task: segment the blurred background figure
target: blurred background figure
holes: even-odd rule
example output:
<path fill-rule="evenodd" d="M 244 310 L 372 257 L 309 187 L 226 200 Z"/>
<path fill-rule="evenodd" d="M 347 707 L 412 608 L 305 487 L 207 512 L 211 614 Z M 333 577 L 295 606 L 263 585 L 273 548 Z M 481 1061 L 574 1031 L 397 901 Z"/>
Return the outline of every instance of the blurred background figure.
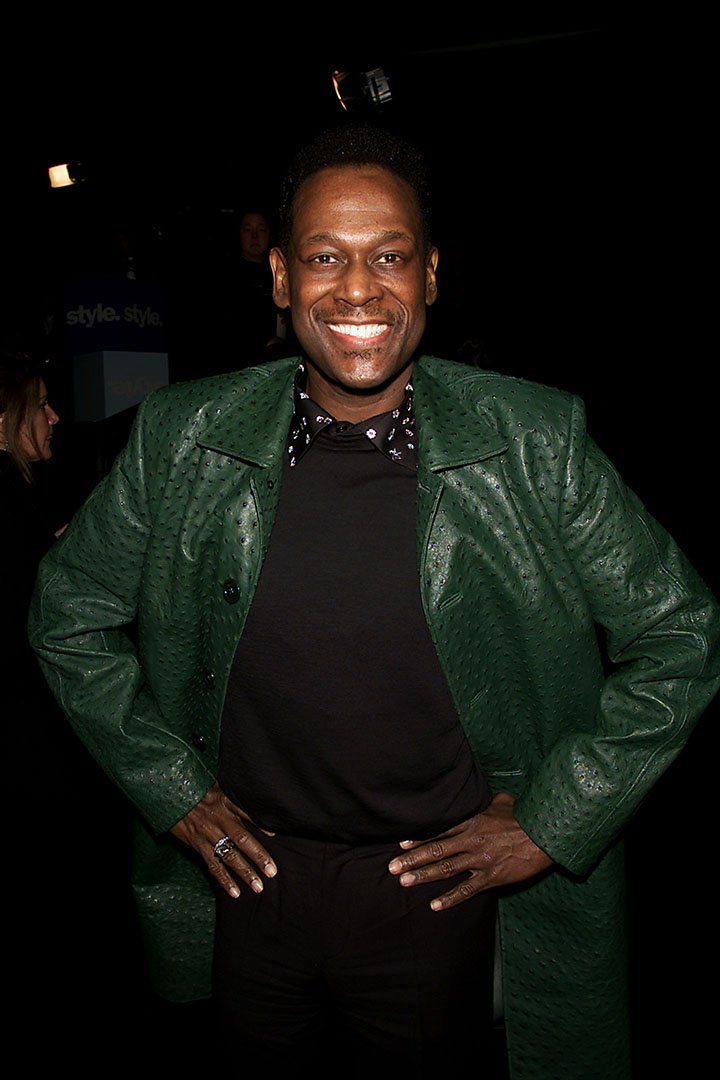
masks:
<path fill-rule="evenodd" d="M 23 353 L 0 360 L 0 586 L 2 593 L 2 618 L 0 622 L 0 661 L 3 671 L 2 683 L 3 709 L 7 738 L 12 740 L 13 758 L 18 764 L 8 779 L 18 795 L 27 788 L 28 772 L 33 776 L 33 786 L 43 797 L 56 798 L 68 782 L 64 759 L 67 744 L 75 750 L 75 740 L 49 692 L 27 640 L 27 613 L 39 561 L 65 529 L 65 522 L 58 519 L 47 480 L 52 477 L 35 477 L 38 466 L 51 460 L 54 429 L 60 418 L 48 398 L 48 391 L 40 370 Z M 23 827 L 31 831 L 35 823 L 31 804 L 29 821 L 26 817 Z"/>
<path fill-rule="evenodd" d="M 170 360 L 170 382 L 235 371 L 299 352 L 288 317 L 275 305 L 268 253 L 274 241 L 271 217 L 254 203 L 248 203 L 244 209 L 223 211 L 221 215 L 210 215 L 201 227 L 188 220 L 187 227 L 171 229 L 174 257 L 169 260 L 168 289 L 168 348 Z"/>
<path fill-rule="evenodd" d="M 220 300 L 217 323 L 218 339 L 214 355 L 205 357 L 214 373 L 236 370 L 292 353 L 293 347 L 288 338 L 288 326 L 285 315 L 276 307 L 272 296 L 273 285 L 268 256 L 272 241 L 270 221 L 267 215 L 259 209 L 246 209 L 240 215 L 221 280 L 216 283 Z M 203 372 L 212 373 L 205 364 Z"/>
<path fill-rule="evenodd" d="M 95 897 L 111 889 L 112 864 L 124 862 L 126 825 L 114 790 L 71 730 L 49 690 L 27 638 L 28 608 L 39 561 L 65 530 L 68 518 L 56 509 L 63 501 L 52 464 L 54 431 L 60 419 L 49 398 L 44 376 L 46 364 L 35 364 L 27 354 L 4 352 L 0 357 L 0 701 L 7 767 L 4 778 L 4 795 L 12 813 L 12 844 L 26 868 L 15 875 L 8 890 L 10 939 L 7 950 L 14 988 L 13 1033 L 24 1046 L 35 1036 L 39 1007 L 51 1000 L 52 1009 L 42 1008 L 43 1022 L 55 1052 L 75 1039 L 73 1010 L 83 998 L 86 1021 L 104 1023 L 113 989 L 88 1002 L 88 988 L 97 984 L 105 964 L 116 966 L 122 980 L 126 964 L 134 962 L 133 942 L 123 930 L 99 951 L 77 949 L 84 936 L 101 940 L 107 913 Z M 104 851 L 113 850 L 113 860 L 83 858 L 83 853 Z"/>
<path fill-rule="evenodd" d="M 240 258 L 231 259 L 230 270 L 230 282 L 229 313 L 242 354 L 241 365 L 259 362 L 265 358 L 264 351 L 276 345 L 282 339 L 278 334 L 279 312 L 274 303 L 272 294 L 273 284 L 268 258 L 271 241 L 271 232 L 268 219 L 261 211 L 247 210 L 240 217 L 238 233 Z"/>
<path fill-rule="evenodd" d="M 267 257 L 270 245 L 270 229 L 267 219 L 262 213 L 249 211 L 244 213 L 240 221 L 239 234 L 241 258 L 247 263 L 262 264 L 267 265 Z"/>
<path fill-rule="evenodd" d="M 39 670 L 35 657 L 28 644 L 26 628 L 29 603 L 40 559 L 64 530 L 66 522 L 57 520 L 47 483 L 38 485 L 35 473 L 37 465 L 51 460 L 54 429 L 60 418 L 48 398 L 48 391 L 42 376 L 26 355 L 18 354 L 0 360 L 0 583 L 3 613 L 0 622 L 0 661 L 3 671 L 2 686 L 7 728 L 24 763 L 31 761 L 34 780 L 46 791 L 56 783 L 58 770 L 59 730 L 69 740 L 70 734 Z M 17 779 L 26 772 L 24 768 L 15 775 Z"/>
<path fill-rule="evenodd" d="M 0 621 L 3 663 L 7 663 L 10 682 L 4 680 L 5 691 L 16 686 L 20 700 L 26 701 L 35 678 L 45 700 L 50 701 L 26 641 L 27 606 L 34 583 L 38 562 L 64 528 L 64 523 L 58 524 L 43 507 L 37 492 L 34 470 L 37 463 L 49 461 L 52 456 L 52 438 L 59 416 L 50 403 L 44 379 L 24 355 L 3 358 L 0 368 L 0 511 L 2 523 L 0 530 L 0 573 L 2 577 L 3 617 Z M 26 678 L 32 669 L 33 679 Z"/>

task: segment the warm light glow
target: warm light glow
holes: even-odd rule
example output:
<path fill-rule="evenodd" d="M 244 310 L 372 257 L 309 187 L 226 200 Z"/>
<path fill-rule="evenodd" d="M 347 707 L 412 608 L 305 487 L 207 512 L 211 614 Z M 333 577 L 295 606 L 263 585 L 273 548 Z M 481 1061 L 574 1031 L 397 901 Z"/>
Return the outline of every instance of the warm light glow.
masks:
<path fill-rule="evenodd" d="M 71 185 L 75 182 L 71 177 L 69 172 L 68 163 L 52 166 L 48 169 L 51 187 L 55 188 Z"/>
<path fill-rule="evenodd" d="M 347 71 L 335 70 L 332 75 L 334 90 L 344 110 L 348 112 L 365 111 L 392 102 L 392 95 L 388 76 L 382 66 L 365 71 Z"/>
<path fill-rule="evenodd" d="M 340 82 L 347 74 L 336 69 L 332 77 L 333 81 L 333 85 L 337 96 L 344 110 L 347 111 L 347 107 L 344 101 L 340 88 Z"/>

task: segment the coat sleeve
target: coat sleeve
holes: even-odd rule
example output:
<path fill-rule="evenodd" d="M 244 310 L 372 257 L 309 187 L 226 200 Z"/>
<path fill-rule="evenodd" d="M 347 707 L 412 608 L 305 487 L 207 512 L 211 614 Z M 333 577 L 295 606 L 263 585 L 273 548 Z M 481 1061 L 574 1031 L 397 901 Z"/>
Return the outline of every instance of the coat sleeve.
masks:
<path fill-rule="evenodd" d="M 58 543 L 41 563 L 30 613 L 29 634 L 49 684 L 75 730 L 111 778 L 125 792 L 155 831 L 167 830 L 201 799 L 215 779 L 193 749 L 172 732 L 172 726 L 162 714 L 144 675 L 134 642 L 134 622 L 152 522 L 151 508 L 147 499 L 146 474 L 153 474 L 152 447 L 147 447 L 143 402 L 128 444 L 105 479 L 100 483 Z"/>
<path fill-rule="evenodd" d="M 595 622 L 605 629 L 608 660 L 612 666 L 602 688 L 593 730 L 580 730 L 562 739 L 548 752 L 516 805 L 516 817 L 534 841 L 571 872 L 585 875 L 612 843 L 652 785 L 682 749 L 696 721 L 716 691 L 720 680 L 720 614 L 717 602 L 671 538 L 624 485 L 611 464 L 586 435 L 582 405 L 575 402 L 562 483 L 563 494 L 560 526 L 564 543 L 589 604 Z"/>

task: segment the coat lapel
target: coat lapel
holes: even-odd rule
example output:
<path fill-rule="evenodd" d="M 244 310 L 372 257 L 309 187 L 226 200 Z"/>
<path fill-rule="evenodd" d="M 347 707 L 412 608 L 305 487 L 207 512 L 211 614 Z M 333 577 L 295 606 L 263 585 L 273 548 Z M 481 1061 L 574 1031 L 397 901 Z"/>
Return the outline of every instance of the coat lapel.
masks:
<path fill-rule="evenodd" d="M 458 365 L 428 357 L 421 357 L 413 371 L 414 400 L 419 436 L 419 459 L 423 470 L 435 473 L 476 462 L 505 450 L 508 444 L 504 434 L 499 432 L 492 413 L 482 401 L 465 402 L 464 388 L 471 380 L 473 388 L 477 387 L 477 372 L 473 369 L 464 369 Z"/>
<path fill-rule="evenodd" d="M 508 439 L 498 429 L 495 419 L 487 405 L 476 397 L 477 371 L 431 357 L 420 357 L 413 370 L 414 404 L 418 430 L 418 465 L 417 524 L 418 559 L 422 582 L 431 528 L 444 488 L 444 473 L 472 464 L 505 451 Z M 470 379 L 476 391 L 471 403 L 466 401 L 463 390 Z"/>
<path fill-rule="evenodd" d="M 279 467 L 293 411 L 293 382 L 299 359 L 294 357 L 255 368 L 244 373 L 247 377 L 238 382 L 236 394 L 209 424 L 206 430 L 197 440 L 198 445 L 241 460 L 264 469 L 273 469 Z"/>
<path fill-rule="evenodd" d="M 299 360 L 293 357 L 247 370 L 233 388 L 233 394 L 197 440 L 199 446 L 235 460 L 238 473 L 238 486 L 232 489 L 236 494 L 243 491 L 243 484 L 248 484 L 252 497 L 251 504 L 240 497 L 238 506 L 230 504 L 226 523 L 229 537 L 235 532 L 233 522 L 241 514 L 249 515 L 247 527 L 251 532 L 255 513 L 259 548 L 251 565 L 247 565 L 245 580 L 253 583 L 246 597 L 249 606 L 262 562 L 266 555 L 278 505 L 283 463 L 282 459 L 293 410 L 293 383 Z M 245 555 L 249 560 L 252 550 Z"/>

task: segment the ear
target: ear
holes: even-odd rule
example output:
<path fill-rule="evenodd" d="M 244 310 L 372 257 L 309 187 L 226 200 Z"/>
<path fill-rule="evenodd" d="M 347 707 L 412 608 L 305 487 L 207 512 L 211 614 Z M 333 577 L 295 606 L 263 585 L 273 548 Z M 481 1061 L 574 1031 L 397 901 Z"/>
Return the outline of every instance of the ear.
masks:
<path fill-rule="evenodd" d="M 280 248 L 274 247 L 269 253 L 269 259 L 274 281 L 273 296 L 275 304 L 281 308 L 288 308 L 290 304 L 289 294 L 288 271 L 287 263 L 284 255 Z"/>
<path fill-rule="evenodd" d="M 437 294 L 436 272 L 439 255 L 437 248 L 432 247 L 428 253 L 426 261 L 426 270 L 425 301 L 427 305 L 431 305 L 435 302 Z"/>

